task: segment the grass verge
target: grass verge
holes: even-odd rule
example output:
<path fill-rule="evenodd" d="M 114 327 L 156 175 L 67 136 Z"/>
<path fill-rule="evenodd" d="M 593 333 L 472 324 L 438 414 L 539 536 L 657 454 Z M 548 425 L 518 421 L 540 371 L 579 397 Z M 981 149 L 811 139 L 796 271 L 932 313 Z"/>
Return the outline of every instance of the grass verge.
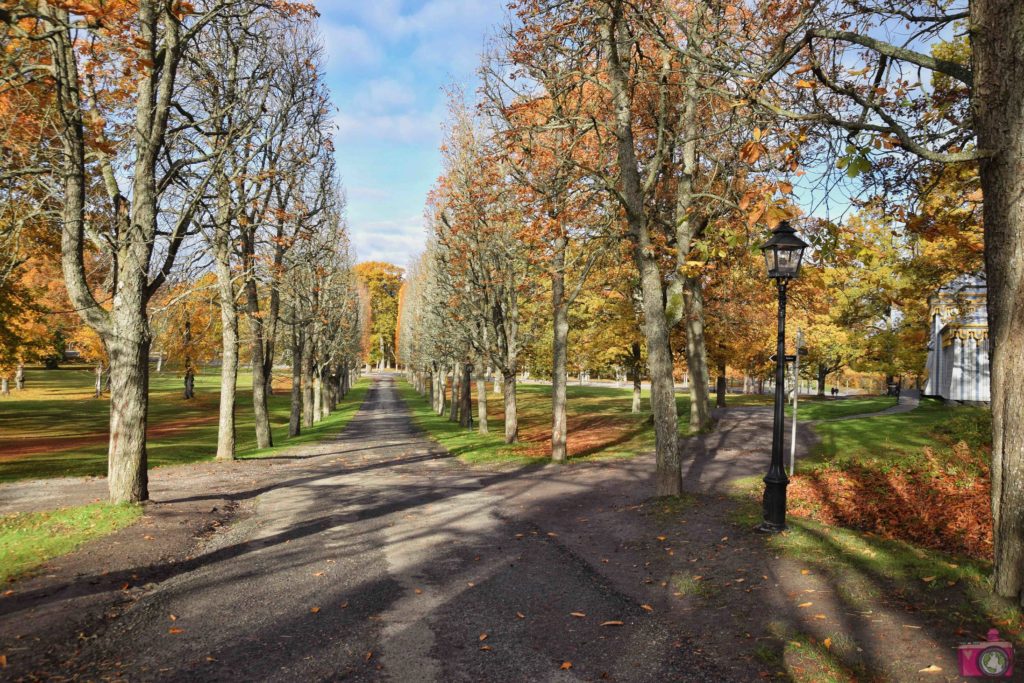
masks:
<path fill-rule="evenodd" d="M 31 571 L 48 560 L 70 552 L 85 542 L 114 532 L 135 522 L 142 514 L 142 506 L 95 503 L 87 505 L 45 512 L 17 513 L 0 516 L 0 581 L 6 582 Z"/>
<path fill-rule="evenodd" d="M 68 368 L 57 370 L 31 369 L 27 371 L 27 388 L 0 402 L 0 482 L 67 476 L 105 476 L 107 463 L 109 398 L 91 398 L 92 373 L 88 368 Z M 181 379 L 171 370 L 151 375 L 147 454 L 150 468 L 210 460 L 215 456 L 219 399 L 219 375 L 212 371 L 196 377 L 196 398 L 187 401 L 181 397 Z M 244 373 L 239 376 L 236 410 L 237 457 L 265 457 L 296 445 L 309 442 L 341 430 L 362 404 L 370 380 L 360 380 L 331 416 L 294 439 L 287 438 L 290 400 L 287 381 L 275 383 L 275 393 L 269 399 L 272 434 L 277 447 L 260 451 L 256 449 L 251 393 L 251 374 Z"/>
<path fill-rule="evenodd" d="M 440 416 L 435 413 L 426 398 L 420 396 L 408 382 L 401 380 L 396 383 L 397 391 L 409 410 L 414 424 L 461 461 L 470 464 L 483 464 L 498 463 L 514 465 L 543 464 L 543 462 L 522 453 L 524 447 L 520 444 L 504 444 L 502 433 L 503 425 L 493 418 L 488 421 L 490 433 L 481 435 L 476 429 L 468 430 L 449 420 L 447 416 Z"/>

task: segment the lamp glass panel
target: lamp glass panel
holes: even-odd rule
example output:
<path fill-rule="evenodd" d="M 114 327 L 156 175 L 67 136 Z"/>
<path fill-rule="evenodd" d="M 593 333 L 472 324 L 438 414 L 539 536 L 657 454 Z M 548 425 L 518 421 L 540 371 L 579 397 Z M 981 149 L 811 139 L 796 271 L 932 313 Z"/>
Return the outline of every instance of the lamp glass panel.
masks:
<path fill-rule="evenodd" d="M 767 271 L 770 277 L 775 273 L 777 268 L 776 261 L 776 248 L 770 247 L 763 250 L 763 254 L 765 259 Z"/>
<path fill-rule="evenodd" d="M 778 271 L 780 275 L 793 275 L 797 268 L 799 262 L 796 250 L 784 249 L 779 249 L 777 258 L 778 260 Z"/>

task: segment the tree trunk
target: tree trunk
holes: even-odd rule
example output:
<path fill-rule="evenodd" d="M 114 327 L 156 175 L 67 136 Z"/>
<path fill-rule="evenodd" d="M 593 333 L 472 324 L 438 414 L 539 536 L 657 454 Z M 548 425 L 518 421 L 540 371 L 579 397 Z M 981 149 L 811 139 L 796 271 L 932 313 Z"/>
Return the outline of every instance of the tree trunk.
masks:
<path fill-rule="evenodd" d="M 494 375 L 493 386 L 493 390 L 495 394 L 503 395 L 502 382 L 503 378 L 502 373 L 495 371 L 493 377 Z"/>
<path fill-rule="evenodd" d="M 302 427 L 313 427 L 314 419 L 313 367 L 313 358 L 312 345 L 309 339 L 305 337 L 303 346 L 301 379 L 302 383 Z"/>
<path fill-rule="evenodd" d="M 707 428 L 711 423 L 709 388 L 709 377 L 704 330 L 704 313 L 702 285 L 698 277 L 687 277 L 684 282 L 683 292 L 687 354 L 687 365 L 690 377 L 689 387 L 690 399 L 690 430 L 701 431 Z"/>
<path fill-rule="evenodd" d="M 991 474 L 994 539 L 994 590 L 1000 596 L 1024 601 L 1024 418 L 1024 352 L 1024 227 L 1024 95 L 1024 5 L 1017 0 L 973 0 L 970 4 L 970 25 L 974 78 L 973 117 L 979 148 L 991 152 L 979 165 L 983 194 L 988 318 L 991 367 L 991 406 L 993 421 L 993 441 Z"/>
<path fill-rule="evenodd" d="M 569 326 L 568 317 L 568 305 L 565 299 L 565 260 L 566 238 L 560 235 L 555 241 L 551 276 L 553 321 L 552 370 L 552 419 L 551 458 L 554 463 L 565 463 L 567 459 L 567 424 L 566 405 L 567 379 L 567 350 Z"/>
<path fill-rule="evenodd" d="M 317 368 L 313 376 L 313 396 L 312 400 L 313 406 L 313 413 L 312 420 L 314 424 L 318 423 L 323 419 L 322 408 L 322 394 L 321 369 Z"/>
<path fill-rule="evenodd" d="M 504 409 L 504 442 L 509 444 L 518 442 L 518 424 L 517 407 L 516 384 L 516 376 L 514 368 L 503 372 L 503 381 L 502 385 Z"/>
<path fill-rule="evenodd" d="M 461 363 L 454 363 L 452 370 L 452 399 L 449 408 L 449 420 L 452 422 L 459 422 L 459 412 L 461 405 L 460 399 L 461 377 Z"/>
<path fill-rule="evenodd" d="M 222 326 L 221 373 L 219 405 L 218 437 L 216 459 L 223 462 L 235 459 L 236 441 L 236 398 L 239 355 L 238 311 L 236 301 L 236 293 L 232 278 L 230 259 L 230 242 L 228 212 L 228 203 L 220 208 L 215 237 L 215 264 Z M 158 358 L 158 373 L 162 362 L 163 353 Z"/>
<path fill-rule="evenodd" d="M 321 397 L 321 419 L 327 418 L 331 413 L 330 406 L 331 408 L 331 381 L 329 368 L 325 367 L 320 369 L 319 382 Z"/>
<path fill-rule="evenodd" d="M 486 380 L 484 375 L 480 374 L 477 378 L 476 382 L 477 390 L 478 431 L 481 435 L 489 432 L 487 411 L 487 395 Z"/>
<path fill-rule="evenodd" d="M 460 383 L 461 393 L 460 392 L 459 422 L 460 426 L 467 429 L 472 427 L 472 406 L 471 393 L 473 364 L 465 363 L 462 367 L 462 374 Z"/>
<path fill-rule="evenodd" d="M 826 392 L 826 383 L 828 372 L 828 367 L 823 364 L 819 364 L 817 370 L 817 396 L 824 397 Z"/>
<path fill-rule="evenodd" d="M 101 398 L 102 396 L 104 381 L 104 366 L 102 362 L 98 362 L 95 367 L 94 398 Z"/>
<path fill-rule="evenodd" d="M 16 368 L 15 379 L 15 385 L 17 390 L 20 391 L 24 390 L 25 384 L 25 378 L 24 363 L 18 363 Z"/>
<path fill-rule="evenodd" d="M 632 353 L 631 358 L 631 369 L 633 377 L 633 391 L 631 412 L 638 415 L 641 411 L 642 381 L 641 348 L 639 342 L 634 342 L 631 349 Z"/>
<path fill-rule="evenodd" d="M 301 435 L 302 409 L 303 405 L 302 398 L 302 364 L 304 340 L 304 331 L 293 321 L 291 327 L 292 364 L 292 375 L 291 398 L 289 422 L 289 437 L 295 437 Z"/>
<path fill-rule="evenodd" d="M 621 7 L 616 5 L 600 26 L 607 51 L 606 64 L 615 117 L 614 126 L 620 185 L 635 265 L 640 275 L 645 334 L 647 341 L 649 375 L 651 380 L 651 406 L 655 430 L 656 456 L 656 496 L 678 496 L 682 490 L 681 465 L 678 448 L 678 419 L 674 389 L 672 354 L 664 301 L 664 293 L 655 245 L 652 241 L 645 211 L 644 193 L 634 146 L 635 142 L 632 126 L 632 104 L 627 69 L 622 60 L 621 49 L 627 54 L 632 48 L 632 43 L 622 22 Z"/>
<path fill-rule="evenodd" d="M 10 396 L 10 382 L 9 378 L 6 374 L 2 377 L 0 377 L 0 395 L 6 396 Z"/>
<path fill-rule="evenodd" d="M 432 370 L 425 374 L 425 381 L 426 397 L 429 405 L 433 408 L 435 404 L 435 374 Z"/>
<path fill-rule="evenodd" d="M 184 386 L 183 395 L 186 400 L 194 398 L 195 393 L 194 390 L 195 377 L 194 370 L 190 362 L 186 367 L 184 378 Z"/>
<path fill-rule="evenodd" d="M 149 347 L 148 328 L 142 306 L 134 315 L 125 315 L 126 320 L 115 320 L 114 334 L 105 342 L 110 356 L 111 399 L 110 404 L 110 437 L 108 455 L 108 486 L 111 503 L 141 502 L 148 499 L 148 470 L 146 442 L 146 432 L 148 413 L 148 363 Z"/>
<path fill-rule="evenodd" d="M 718 408 L 726 408 L 727 384 L 727 378 L 726 374 L 727 370 L 725 362 L 721 362 L 718 367 L 718 374 L 716 388 L 716 404 Z"/>

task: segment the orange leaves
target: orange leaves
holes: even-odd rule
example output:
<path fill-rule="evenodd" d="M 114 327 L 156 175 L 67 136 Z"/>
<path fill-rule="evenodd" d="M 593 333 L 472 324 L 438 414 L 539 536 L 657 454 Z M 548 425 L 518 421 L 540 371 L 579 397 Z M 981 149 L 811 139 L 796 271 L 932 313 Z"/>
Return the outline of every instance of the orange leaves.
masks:
<path fill-rule="evenodd" d="M 748 141 L 741 146 L 739 154 L 740 160 L 748 164 L 753 164 L 757 162 L 766 151 L 765 145 L 755 141 Z"/>

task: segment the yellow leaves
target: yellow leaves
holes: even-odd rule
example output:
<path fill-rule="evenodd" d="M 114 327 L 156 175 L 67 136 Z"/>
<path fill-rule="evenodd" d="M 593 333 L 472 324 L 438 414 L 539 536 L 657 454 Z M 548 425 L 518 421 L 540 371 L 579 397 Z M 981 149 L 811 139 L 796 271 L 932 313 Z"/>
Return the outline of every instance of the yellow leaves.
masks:
<path fill-rule="evenodd" d="M 793 191 L 793 186 L 791 183 L 784 181 L 779 181 L 777 184 L 779 191 L 785 194 L 791 194 Z"/>
<path fill-rule="evenodd" d="M 648 612 L 652 612 L 655 610 L 654 609 L 651 605 L 647 604 L 642 604 L 640 605 L 642 609 Z"/>
<path fill-rule="evenodd" d="M 922 577 L 921 580 L 926 583 L 930 583 L 934 582 L 937 577 L 933 575 L 934 576 L 930 576 Z"/>
<path fill-rule="evenodd" d="M 919 673 L 938 673 L 944 670 L 936 665 L 933 664 L 920 670 L 919 669 Z"/>
<path fill-rule="evenodd" d="M 823 644 L 827 650 L 830 650 L 832 645 L 832 639 L 827 637 L 823 640 Z"/>
<path fill-rule="evenodd" d="M 795 83 L 795 87 L 803 89 L 812 89 L 816 87 L 816 82 L 810 81 L 803 79 L 798 79 Z"/>
<path fill-rule="evenodd" d="M 320 612 L 320 607 L 316 606 L 310 608 L 310 612 L 314 614 L 316 614 Z"/>
<path fill-rule="evenodd" d="M 587 614 L 580 612 L 571 612 L 570 615 L 577 618 L 585 618 Z"/>
<path fill-rule="evenodd" d="M 489 635 L 489 634 L 485 633 L 481 633 L 478 638 L 478 642 L 482 642 L 488 639 Z"/>
<path fill-rule="evenodd" d="M 798 605 L 798 608 L 805 608 L 809 607 L 813 605 L 813 602 L 805 602 Z"/>
<path fill-rule="evenodd" d="M 803 575 L 807 575 L 811 574 L 811 571 L 808 569 L 801 569 L 801 574 Z"/>

